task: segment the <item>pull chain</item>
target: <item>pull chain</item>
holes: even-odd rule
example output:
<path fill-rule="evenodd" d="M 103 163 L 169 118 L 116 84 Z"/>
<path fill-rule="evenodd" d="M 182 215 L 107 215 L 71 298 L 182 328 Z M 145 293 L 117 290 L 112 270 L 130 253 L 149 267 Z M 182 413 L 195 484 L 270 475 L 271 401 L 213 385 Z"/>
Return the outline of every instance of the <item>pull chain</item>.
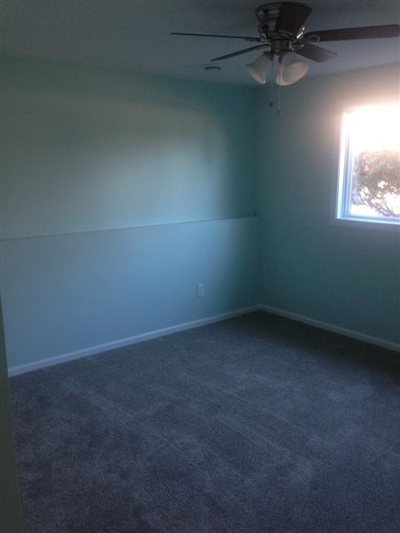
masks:
<path fill-rule="evenodd" d="M 281 110 L 281 85 L 278 85 L 278 105 L 277 114 L 279 117 Z"/>
<path fill-rule="evenodd" d="M 272 57 L 272 65 L 270 70 L 271 74 L 270 73 L 271 78 L 270 85 L 270 100 L 269 105 L 272 109 L 274 105 L 274 57 Z"/>
<path fill-rule="evenodd" d="M 281 110 L 281 85 L 279 82 L 278 87 L 278 103 L 277 114 L 279 117 Z M 282 77 L 282 69 L 281 58 L 279 59 L 278 76 L 278 81 L 281 81 Z"/>
<path fill-rule="evenodd" d="M 269 107 L 272 108 L 274 107 L 274 96 L 275 88 L 274 90 L 275 80 L 275 74 L 278 81 L 281 79 L 282 69 L 280 61 L 274 63 L 274 57 L 272 57 L 272 66 L 270 70 L 270 74 L 271 78 L 270 83 L 270 98 Z M 281 85 L 277 83 L 278 87 L 277 92 L 277 115 L 279 116 L 281 112 Z M 277 69 L 275 66 L 277 63 Z"/>

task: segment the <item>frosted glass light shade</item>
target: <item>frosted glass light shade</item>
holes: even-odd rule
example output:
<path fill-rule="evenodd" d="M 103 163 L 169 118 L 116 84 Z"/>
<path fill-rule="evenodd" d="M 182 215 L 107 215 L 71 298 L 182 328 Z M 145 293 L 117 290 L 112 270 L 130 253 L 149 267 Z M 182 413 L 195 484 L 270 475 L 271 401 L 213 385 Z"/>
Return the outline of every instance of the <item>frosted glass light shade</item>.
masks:
<path fill-rule="evenodd" d="M 281 67 L 280 75 L 277 76 L 281 78 L 279 85 L 288 85 L 294 83 L 304 77 L 307 72 L 309 68 L 308 64 L 302 61 L 300 61 L 295 53 L 291 51 L 284 54 L 281 60 Z"/>
<path fill-rule="evenodd" d="M 290 83 L 285 81 L 282 76 L 282 70 L 280 70 L 278 75 L 277 76 L 275 80 L 278 85 L 282 86 L 286 86 L 290 85 L 295 82 Z"/>
<path fill-rule="evenodd" d="M 251 63 L 246 65 L 246 67 L 249 73 L 255 80 L 261 84 L 265 84 L 267 72 L 271 68 L 272 64 L 272 59 L 270 55 L 266 53 L 264 53 Z"/>

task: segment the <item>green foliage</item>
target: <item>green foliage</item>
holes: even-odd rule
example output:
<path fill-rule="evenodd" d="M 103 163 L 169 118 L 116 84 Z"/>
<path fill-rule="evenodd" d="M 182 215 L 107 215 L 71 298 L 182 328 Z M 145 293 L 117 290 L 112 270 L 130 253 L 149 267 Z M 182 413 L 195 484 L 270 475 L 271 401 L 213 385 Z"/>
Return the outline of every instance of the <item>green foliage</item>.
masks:
<path fill-rule="evenodd" d="M 367 205 L 380 215 L 387 217 L 400 217 L 400 153 L 395 150 L 382 150 L 380 151 L 365 151 L 360 153 L 355 157 L 353 165 L 353 176 L 352 199 L 353 204 L 360 205 Z"/>

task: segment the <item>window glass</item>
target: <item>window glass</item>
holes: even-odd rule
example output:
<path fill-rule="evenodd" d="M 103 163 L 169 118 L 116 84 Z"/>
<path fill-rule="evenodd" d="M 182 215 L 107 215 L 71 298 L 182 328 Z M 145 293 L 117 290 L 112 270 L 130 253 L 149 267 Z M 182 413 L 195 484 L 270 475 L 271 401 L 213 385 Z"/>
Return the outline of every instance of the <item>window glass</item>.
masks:
<path fill-rule="evenodd" d="M 394 224 L 400 224 L 400 105 L 398 102 L 347 108 L 344 113 L 342 123 L 337 209 L 336 215 L 338 219 L 360 220 Z"/>

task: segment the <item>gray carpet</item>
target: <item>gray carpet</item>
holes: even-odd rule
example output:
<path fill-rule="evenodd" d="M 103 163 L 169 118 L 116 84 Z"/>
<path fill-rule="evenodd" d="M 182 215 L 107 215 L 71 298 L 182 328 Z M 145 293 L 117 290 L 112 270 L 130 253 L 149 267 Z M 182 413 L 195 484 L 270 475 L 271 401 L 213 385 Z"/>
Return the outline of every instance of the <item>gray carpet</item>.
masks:
<path fill-rule="evenodd" d="M 400 532 L 400 355 L 264 313 L 257 313 L 161 338 L 10 379 L 25 533 L 103 532 L 176 533 L 357 532 Z"/>

